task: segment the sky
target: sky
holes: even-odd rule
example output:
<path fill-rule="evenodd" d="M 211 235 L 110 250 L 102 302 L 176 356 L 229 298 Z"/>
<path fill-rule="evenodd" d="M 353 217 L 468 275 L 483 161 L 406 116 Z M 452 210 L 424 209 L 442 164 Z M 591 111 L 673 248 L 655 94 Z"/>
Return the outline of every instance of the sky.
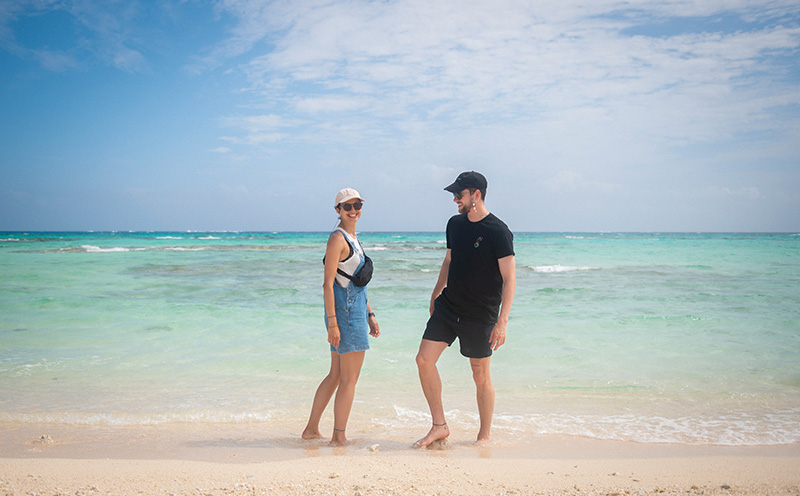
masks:
<path fill-rule="evenodd" d="M 463 170 L 478 170 L 488 178 L 487 207 L 517 232 L 721 231 L 800 232 L 800 3 L 795 0 L 359 0 L 337 1 L 309 0 L 1 0 L 0 5 L 0 231 L 326 231 L 336 227 L 335 192 L 344 187 L 357 188 L 366 200 L 359 231 L 441 231 L 457 208 L 444 188 Z"/>

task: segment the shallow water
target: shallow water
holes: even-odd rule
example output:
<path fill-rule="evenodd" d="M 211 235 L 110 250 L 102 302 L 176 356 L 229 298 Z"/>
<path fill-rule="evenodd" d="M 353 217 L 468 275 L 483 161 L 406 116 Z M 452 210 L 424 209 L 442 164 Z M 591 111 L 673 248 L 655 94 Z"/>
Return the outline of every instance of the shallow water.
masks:
<path fill-rule="evenodd" d="M 0 233 L 0 422 L 130 425 L 179 422 L 267 422 L 304 424 L 314 390 L 329 366 L 320 286 L 326 233 Z M 504 439 L 530 439 L 545 433 L 650 442 L 749 445 L 800 442 L 800 236 L 789 234 L 720 234 L 516 233 L 517 287 L 507 344 L 493 356 L 493 377 L 497 393 L 494 433 Z M 428 302 L 445 250 L 443 233 L 364 233 L 359 236 L 376 267 L 368 293 L 384 332 L 367 354 L 350 425 L 372 433 L 429 424 L 413 361 L 427 317 Z M 468 364 L 454 347 L 440 361 L 449 423 L 467 429 L 477 427 L 477 414 Z"/>

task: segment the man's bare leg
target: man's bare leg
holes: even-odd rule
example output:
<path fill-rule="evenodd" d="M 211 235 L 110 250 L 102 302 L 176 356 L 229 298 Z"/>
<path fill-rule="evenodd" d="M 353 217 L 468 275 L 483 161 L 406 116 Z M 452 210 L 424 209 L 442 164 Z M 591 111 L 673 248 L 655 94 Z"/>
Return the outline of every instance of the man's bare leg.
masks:
<path fill-rule="evenodd" d="M 340 373 L 339 355 L 335 352 L 331 352 L 331 367 L 329 373 L 320 384 L 315 394 L 309 419 L 301 437 L 304 439 L 315 439 L 323 437 L 319 429 L 319 424 L 324 411 L 339 385 Z"/>
<path fill-rule="evenodd" d="M 477 443 L 483 443 L 489 441 L 491 433 L 491 427 L 495 402 L 495 392 L 492 382 L 490 372 L 490 363 L 491 357 L 488 357 L 479 359 L 471 358 L 470 363 L 472 370 L 477 392 L 477 399 L 480 421 L 480 429 L 477 438 Z"/>
<path fill-rule="evenodd" d="M 442 383 L 436 364 L 443 351 L 448 347 L 447 343 L 422 339 L 416 359 L 421 385 L 432 415 L 432 427 L 426 436 L 417 441 L 413 446 L 418 447 L 425 447 L 438 440 L 447 438 L 450 434 L 445 418 L 442 400 Z"/>

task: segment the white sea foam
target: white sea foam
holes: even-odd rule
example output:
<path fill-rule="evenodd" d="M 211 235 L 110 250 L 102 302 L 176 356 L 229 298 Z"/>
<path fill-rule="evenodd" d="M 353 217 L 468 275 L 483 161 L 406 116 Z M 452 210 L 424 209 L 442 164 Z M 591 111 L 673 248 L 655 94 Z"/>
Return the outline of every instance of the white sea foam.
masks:
<path fill-rule="evenodd" d="M 90 253 L 106 253 L 123 252 L 127 252 L 132 251 L 128 248 L 120 247 L 102 248 L 97 246 L 89 245 L 82 245 L 81 247 L 85 252 Z"/>
<path fill-rule="evenodd" d="M 270 412 L 244 412 L 240 413 L 213 411 L 192 411 L 191 412 L 160 414 L 138 414 L 84 413 L 54 413 L 8 414 L 0 412 L 0 421 L 4 422 L 39 423 L 54 423 L 72 425 L 116 426 L 159 425 L 177 423 L 230 423 L 235 424 L 239 423 L 266 422 L 274 417 Z"/>
<path fill-rule="evenodd" d="M 670 444 L 738 446 L 775 445 L 800 443 L 800 409 L 789 409 L 758 414 L 734 412 L 712 417 L 699 415 L 682 416 L 674 418 L 643 415 L 622 415 L 526 414 L 520 415 L 494 414 L 493 430 L 504 433 L 512 439 L 535 442 L 536 438 L 543 435 L 561 435 L 585 437 L 598 439 Z M 395 405 L 395 418 L 373 418 L 373 422 L 391 430 L 427 425 L 430 420 L 429 412 Z M 478 413 L 454 409 L 446 411 L 449 424 L 465 431 L 476 430 L 479 425 Z"/>
<path fill-rule="evenodd" d="M 800 419 L 797 408 L 766 413 L 756 414 L 742 412 L 731 412 L 717 416 L 691 415 L 672 418 L 642 415 L 571 415 L 567 414 L 547 415 L 532 414 L 516 416 L 495 415 L 496 428 L 508 428 L 541 435 L 560 434 L 605 439 L 652 443 L 738 446 L 791 444 L 800 442 Z"/>
<path fill-rule="evenodd" d="M 736 446 L 764 446 L 800 443 L 800 410 L 795 408 L 762 413 L 730 412 L 714 416 L 692 415 L 673 417 L 629 414 L 611 415 L 571 414 L 562 412 L 557 414 L 494 414 L 493 430 L 498 441 L 528 442 L 535 443 L 542 436 L 557 435 L 576 436 L 596 439 L 666 444 Z M 244 411 L 206 410 L 199 409 L 164 413 L 104 413 L 82 412 L 0 413 L 0 422 L 16 422 L 32 424 L 52 423 L 74 425 L 122 426 L 180 424 L 240 424 L 276 421 L 301 417 L 306 412 L 279 410 Z M 372 427 L 366 426 L 374 436 L 392 435 L 406 431 L 424 431 L 430 424 L 430 412 L 394 404 L 394 415 L 385 409 L 370 414 Z M 463 432 L 477 431 L 480 420 L 475 410 L 450 409 L 445 412 L 450 428 Z"/>
<path fill-rule="evenodd" d="M 570 272 L 583 271 L 600 270 L 596 267 L 580 266 L 574 266 L 552 265 L 547 265 L 543 266 L 526 266 L 535 272 L 540 273 L 557 273 Z"/>
<path fill-rule="evenodd" d="M 0 372 L 7 373 L 9 377 L 27 376 L 31 376 L 35 370 L 40 368 L 47 367 L 46 360 L 43 362 L 25 364 L 14 367 L 7 369 L 0 368 Z"/>

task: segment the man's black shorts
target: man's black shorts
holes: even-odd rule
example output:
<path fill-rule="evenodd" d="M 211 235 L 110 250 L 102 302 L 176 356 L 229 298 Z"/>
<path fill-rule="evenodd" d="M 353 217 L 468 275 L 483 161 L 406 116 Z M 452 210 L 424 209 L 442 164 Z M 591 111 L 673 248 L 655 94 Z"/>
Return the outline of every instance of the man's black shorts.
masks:
<path fill-rule="evenodd" d="M 491 324 L 465 320 L 458 317 L 437 300 L 434 304 L 434 311 L 427 323 L 423 338 L 430 341 L 445 342 L 450 346 L 458 336 L 460 347 L 460 351 L 463 356 L 476 359 L 490 357 L 492 353 L 490 342 L 491 333 L 495 324 Z"/>

